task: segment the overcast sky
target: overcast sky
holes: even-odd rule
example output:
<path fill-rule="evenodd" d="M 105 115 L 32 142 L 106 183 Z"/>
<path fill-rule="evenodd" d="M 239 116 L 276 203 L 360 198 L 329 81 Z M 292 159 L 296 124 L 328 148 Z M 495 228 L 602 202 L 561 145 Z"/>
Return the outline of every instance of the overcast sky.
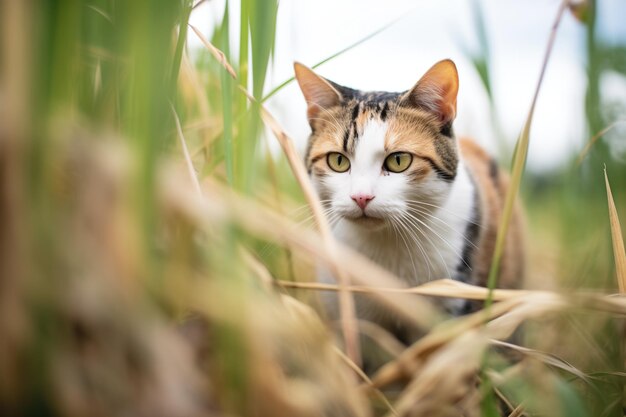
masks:
<path fill-rule="evenodd" d="M 278 14 L 275 61 L 266 84 L 267 91 L 293 75 L 292 61 L 297 60 L 310 66 L 397 18 L 402 18 L 380 34 L 317 69 L 318 73 L 343 85 L 365 90 L 401 91 L 410 88 L 430 66 L 440 59 L 451 58 L 457 63 L 460 79 L 457 118 L 455 125 L 457 135 L 472 136 L 494 154 L 498 152 L 487 97 L 476 73 L 464 50 L 478 47 L 469 0 L 397 0 L 385 2 L 374 0 L 281 0 Z M 505 135 L 511 143 L 516 139 L 528 111 L 549 34 L 560 0 L 482 0 L 492 59 L 490 67 L 498 116 Z M 531 137 L 528 167 L 536 172 L 558 167 L 570 154 L 579 152 L 588 136 L 584 124 L 585 64 L 585 28 L 567 13 L 562 21 L 537 106 Z M 269 107 L 296 141 L 299 150 L 304 151 L 309 130 L 305 115 L 305 104 L 294 82 L 268 101 Z M 626 0 L 599 0 L 599 34 L 605 41 L 613 43 L 626 43 Z M 202 5 L 192 14 L 191 23 L 209 35 L 223 14 L 224 1 L 213 0 Z M 607 76 L 602 86 L 612 94 L 626 98 L 626 81 L 622 76 Z M 234 40 L 238 34 L 238 1 L 231 3 L 231 28 Z M 200 44 L 190 31 L 190 48 L 201 48 Z"/>

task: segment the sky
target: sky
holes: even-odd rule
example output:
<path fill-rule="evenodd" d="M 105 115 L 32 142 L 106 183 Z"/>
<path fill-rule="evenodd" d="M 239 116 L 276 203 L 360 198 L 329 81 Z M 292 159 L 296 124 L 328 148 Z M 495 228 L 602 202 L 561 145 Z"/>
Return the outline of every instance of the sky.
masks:
<path fill-rule="evenodd" d="M 441 59 L 450 58 L 457 64 L 460 82 L 455 129 L 457 136 L 470 136 L 492 153 L 507 159 L 526 118 L 536 85 L 547 42 L 560 0 L 481 0 L 491 55 L 492 78 L 496 117 L 508 146 L 499 148 L 487 95 L 466 51 L 477 51 L 478 43 L 469 0 L 394 0 L 383 3 L 377 0 L 281 0 L 278 13 L 275 55 L 266 85 L 267 92 L 293 75 L 293 60 L 311 66 L 389 23 L 399 19 L 383 32 L 318 68 L 317 73 L 340 84 L 363 90 L 403 91 L 414 85 L 428 68 Z M 586 85 L 585 62 L 585 28 L 567 12 L 561 22 L 538 101 L 531 132 L 528 169 L 541 173 L 557 168 L 573 154 L 579 153 L 590 135 L 585 129 L 584 102 Z M 292 83 L 268 101 L 268 107 L 294 140 L 299 151 L 303 153 L 310 130 L 306 118 L 306 106 L 296 83 Z M 626 43 L 626 0 L 599 0 L 598 20 L 599 36 L 608 43 Z M 191 23 L 209 36 L 223 14 L 224 0 L 211 0 L 192 12 Z M 626 81 L 622 76 L 608 74 L 600 85 L 608 94 L 626 98 Z M 231 1 L 231 30 L 234 40 L 238 35 L 238 2 Z M 191 31 L 188 46 L 192 49 L 202 47 Z"/>

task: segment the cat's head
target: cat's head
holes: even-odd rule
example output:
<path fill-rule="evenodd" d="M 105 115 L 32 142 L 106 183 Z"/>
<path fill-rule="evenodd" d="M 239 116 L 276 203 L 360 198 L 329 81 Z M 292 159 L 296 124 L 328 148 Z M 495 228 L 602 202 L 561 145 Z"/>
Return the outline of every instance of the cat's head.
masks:
<path fill-rule="evenodd" d="M 452 131 L 452 123 L 455 117 L 458 86 L 457 69 L 451 60 L 437 62 L 409 91 L 399 93 L 377 92 L 364 92 L 341 86 L 323 78 L 299 63 L 295 63 L 295 74 L 308 106 L 307 116 L 312 130 L 306 156 L 306 165 L 321 199 L 330 212 L 364 227 L 375 228 L 391 224 L 393 219 L 402 217 L 408 211 L 429 211 L 429 205 L 440 205 L 448 194 L 456 175 L 458 160 L 457 144 Z"/>

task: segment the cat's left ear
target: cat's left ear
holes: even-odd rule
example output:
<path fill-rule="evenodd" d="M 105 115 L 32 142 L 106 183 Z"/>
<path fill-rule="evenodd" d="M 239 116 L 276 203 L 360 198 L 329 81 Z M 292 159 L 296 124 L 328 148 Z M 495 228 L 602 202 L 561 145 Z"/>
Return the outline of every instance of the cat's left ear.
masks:
<path fill-rule="evenodd" d="M 295 76 L 307 103 L 307 115 L 310 121 L 318 117 L 321 111 L 331 108 L 340 104 L 342 100 L 342 96 L 330 82 L 317 74 L 307 67 L 297 62 L 294 63 Z"/>
<path fill-rule="evenodd" d="M 432 66 L 408 93 L 405 99 L 411 105 L 419 107 L 431 112 L 437 115 L 443 124 L 447 124 L 452 122 L 456 115 L 456 106 L 458 89 L 459 83 L 457 70 L 453 61 L 447 59 L 439 62 Z"/>

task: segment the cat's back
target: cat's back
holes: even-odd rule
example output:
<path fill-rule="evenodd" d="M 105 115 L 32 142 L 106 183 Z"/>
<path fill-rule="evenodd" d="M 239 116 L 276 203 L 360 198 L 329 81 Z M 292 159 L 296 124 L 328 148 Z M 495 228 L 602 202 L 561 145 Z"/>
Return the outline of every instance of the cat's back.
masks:
<path fill-rule="evenodd" d="M 510 180 L 508 174 L 499 167 L 496 160 L 475 142 L 467 138 L 461 138 L 459 142 L 460 155 L 464 162 L 477 189 L 480 203 L 479 223 L 476 227 L 477 235 L 477 242 L 474 253 L 472 277 L 473 284 L 486 285 L 495 247 L 497 232 L 501 221 Z M 508 230 L 504 249 L 502 255 L 497 288 L 520 288 L 522 284 L 525 267 L 525 254 L 524 221 L 523 211 L 517 198 Z"/>

